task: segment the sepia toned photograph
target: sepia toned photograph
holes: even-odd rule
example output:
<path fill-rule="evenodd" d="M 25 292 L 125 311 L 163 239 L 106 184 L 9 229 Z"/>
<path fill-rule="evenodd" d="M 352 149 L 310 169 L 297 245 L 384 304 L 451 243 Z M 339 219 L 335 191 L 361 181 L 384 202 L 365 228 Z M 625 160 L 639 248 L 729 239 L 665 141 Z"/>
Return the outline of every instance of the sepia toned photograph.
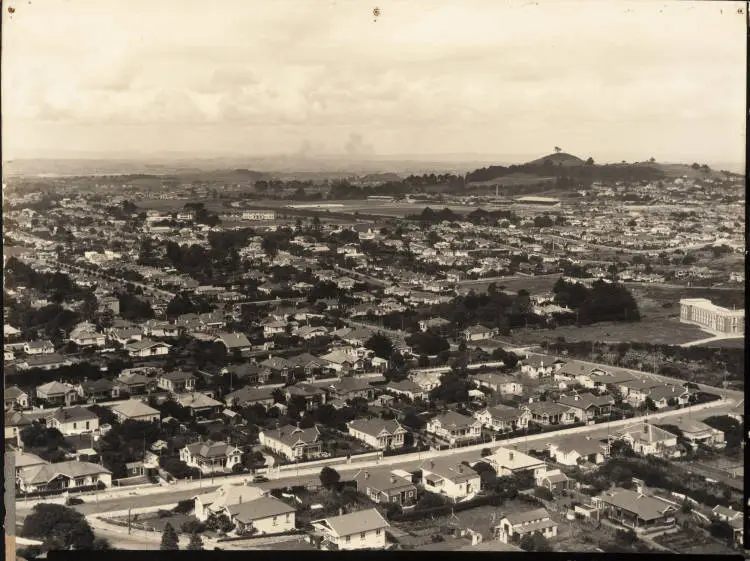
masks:
<path fill-rule="evenodd" d="M 746 149 L 747 3 L 734 1 L 450 0 L 7 0 L 2 3 L 2 161 L 5 538 L 7 559 L 28 560 L 132 551 L 309 555 L 325 552 L 482 552 L 492 554 L 694 555 L 710 559 L 744 557 Z"/>

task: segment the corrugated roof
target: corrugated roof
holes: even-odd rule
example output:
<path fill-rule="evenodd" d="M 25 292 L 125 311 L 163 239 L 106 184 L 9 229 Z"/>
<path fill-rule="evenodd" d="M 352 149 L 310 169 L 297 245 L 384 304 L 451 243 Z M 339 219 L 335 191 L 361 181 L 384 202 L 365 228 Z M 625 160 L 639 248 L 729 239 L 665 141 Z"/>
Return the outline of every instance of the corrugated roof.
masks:
<path fill-rule="evenodd" d="M 239 521 L 243 523 L 248 523 L 253 521 L 294 512 L 296 512 L 295 508 L 274 497 L 268 496 L 262 496 L 257 499 L 227 506 L 231 515 Z"/>
<path fill-rule="evenodd" d="M 337 537 L 341 537 L 369 531 L 377 529 L 381 529 L 389 527 L 388 523 L 375 508 L 364 510 L 325 519 L 319 522 L 325 522 Z"/>

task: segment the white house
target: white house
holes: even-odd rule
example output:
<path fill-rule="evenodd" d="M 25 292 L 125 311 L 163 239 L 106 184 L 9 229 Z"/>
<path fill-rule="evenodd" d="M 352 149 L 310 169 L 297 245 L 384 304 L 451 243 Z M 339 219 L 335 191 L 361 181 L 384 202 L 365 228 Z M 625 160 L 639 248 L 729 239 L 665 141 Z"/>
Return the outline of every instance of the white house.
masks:
<path fill-rule="evenodd" d="M 248 503 L 267 494 L 267 492 L 257 487 L 240 484 L 224 484 L 214 491 L 210 493 L 194 496 L 194 510 L 196 518 L 200 521 L 204 522 L 212 515 L 218 515 L 225 513 L 225 509 L 230 506 L 244 503 Z"/>
<path fill-rule="evenodd" d="M 548 448 L 551 459 L 560 464 L 568 466 L 575 466 L 585 462 L 593 464 L 601 464 L 609 455 L 609 444 L 605 441 L 594 439 L 586 435 L 574 435 L 548 444 Z"/>
<path fill-rule="evenodd" d="M 32 356 L 36 356 L 41 355 L 50 354 L 54 353 L 54 346 L 51 342 L 46 340 L 40 341 L 33 341 L 24 343 L 23 350 L 26 355 Z"/>
<path fill-rule="evenodd" d="M 66 409 L 60 408 L 47 418 L 47 426 L 57 429 L 65 436 L 92 432 L 99 428 L 99 419 L 97 415 L 88 409 L 81 407 L 75 407 Z"/>
<path fill-rule="evenodd" d="M 112 411 L 119 422 L 123 422 L 127 420 L 143 421 L 148 422 L 155 422 L 160 420 L 160 412 L 137 399 L 131 399 L 123 403 L 120 403 L 112 407 Z"/>
<path fill-rule="evenodd" d="M 375 508 L 359 511 L 319 520 L 312 521 L 314 535 L 320 539 L 320 548 L 326 550 L 345 550 L 384 549 L 386 545 L 386 530 L 390 525 Z"/>
<path fill-rule="evenodd" d="M 506 476 L 526 472 L 531 472 L 536 480 L 547 471 L 547 466 L 545 462 L 536 458 L 513 449 L 501 447 L 495 450 L 493 454 L 484 458 L 484 461 L 490 464 L 495 470 L 498 476 Z"/>
<path fill-rule="evenodd" d="M 100 465 L 86 462 L 74 461 L 65 461 L 56 463 L 33 466 L 23 470 L 17 479 L 19 490 L 26 493 L 42 491 L 65 491 L 69 489 L 99 485 L 106 487 L 111 487 L 111 472 Z"/>
<path fill-rule="evenodd" d="M 308 458 L 314 458 L 320 456 L 322 449 L 322 442 L 319 430 L 315 427 L 304 429 L 292 425 L 271 430 L 262 430 L 259 434 L 259 443 L 274 452 L 282 455 L 290 460 L 298 460 Z"/>
<path fill-rule="evenodd" d="M 452 444 L 462 441 L 474 439 L 478 439 L 481 435 L 482 423 L 475 419 L 460 414 L 453 411 L 447 411 L 428 421 L 425 427 L 426 432 L 434 435 Z"/>
<path fill-rule="evenodd" d="M 537 532 L 546 538 L 551 538 L 557 535 L 557 524 L 551 518 L 547 510 L 542 508 L 529 511 L 516 513 L 507 515 L 500 520 L 500 524 L 494 528 L 494 533 L 501 542 L 508 543 L 517 543 L 526 536 L 530 536 Z"/>
<path fill-rule="evenodd" d="M 420 467 L 422 474 L 422 484 L 427 491 L 444 495 L 454 500 L 464 499 L 470 497 L 479 492 L 481 485 L 481 479 L 480 474 L 470 467 L 450 458 L 435 458 L 424 462 Z"/>
<path fill-rule="evenodd" d="M 667 431 L 646 422 L 631 425 L 617 432 L 615 437 L 624 441 L 632 448 L 635 453 L 643 455 L 651 455 L 659 457 L 674 457 L 679 455 L 679 450 L 677 447 L 677 436 Z"/>
<path fill-rule="evenodd" d="M 473 415 L 483 426 L 499 432 L 507 432 L 528 427 L 529 420 L 531 419 L 531 415 L 527 409 L 518 409 L 504 405 L 500 404 L 480 410 L 473 413 Z"/>
<path fill-rule="evenodd" d="M 144 340 L 124 345 L 125 352 L 128 352 L 129 356 L 139 358 L 145 358 L 155 356 L 164 356 L 168 354 L 171 346 L 165 343 L 144 339 Z"/>
<path fill-rule="evenodd" d="M 348 431 L 350 435 L 359 440 L 378 450 L 393 449 L 398 449 L 404 447 L 404 437 L 408 431 L 395 420 L 387 420 L 376 418 L 372 419 L 356 419 L 347 423 Z"/>
<path fill-rule="evenodd" d="M 180 460 L 184 462 L 189 466 L 199 468 L 202 473 L 206 474 L 214 472 L 220 472 L 231 471 L 233 466 L 240 463 L 242 458 L 242 450 L 235 446 L 230 445 L 224 442 L 209 442 L 199 442 L 187 445 L 180 450 Z"/>

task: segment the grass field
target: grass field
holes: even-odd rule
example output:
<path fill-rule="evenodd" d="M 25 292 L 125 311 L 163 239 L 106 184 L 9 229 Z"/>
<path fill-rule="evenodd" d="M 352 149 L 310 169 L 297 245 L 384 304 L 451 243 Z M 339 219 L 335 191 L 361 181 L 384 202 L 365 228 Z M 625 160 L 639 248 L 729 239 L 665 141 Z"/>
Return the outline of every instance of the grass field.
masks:
<path fill-rule="evenodd" d="M 741 348 L 745 348 L 745 341 L 741 338 L 736 339 L 726 339 L 713 341 L 701 344 L 696 346 L 700 347 L 713 348 L 730 348 L 734 349 Z"/>

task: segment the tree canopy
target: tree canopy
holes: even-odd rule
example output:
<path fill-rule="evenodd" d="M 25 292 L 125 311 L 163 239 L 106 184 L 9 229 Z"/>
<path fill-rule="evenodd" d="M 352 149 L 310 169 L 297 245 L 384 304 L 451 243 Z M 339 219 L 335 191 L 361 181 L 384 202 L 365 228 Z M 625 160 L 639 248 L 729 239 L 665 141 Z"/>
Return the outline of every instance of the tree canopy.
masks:
<path fill-rule="evenodd" d="M 39 539 L 43 541 L 46 549 L 63 550 L 71 548 L 79 550 L 86 549 L 92 549 L 95 540 L 93 532 L 88 522 L 83 514 L 73 509 L 57 504 L 42 503 L 34 506 L 31 513 L 24 520 L 21 532 L 22 537 Z"/>

